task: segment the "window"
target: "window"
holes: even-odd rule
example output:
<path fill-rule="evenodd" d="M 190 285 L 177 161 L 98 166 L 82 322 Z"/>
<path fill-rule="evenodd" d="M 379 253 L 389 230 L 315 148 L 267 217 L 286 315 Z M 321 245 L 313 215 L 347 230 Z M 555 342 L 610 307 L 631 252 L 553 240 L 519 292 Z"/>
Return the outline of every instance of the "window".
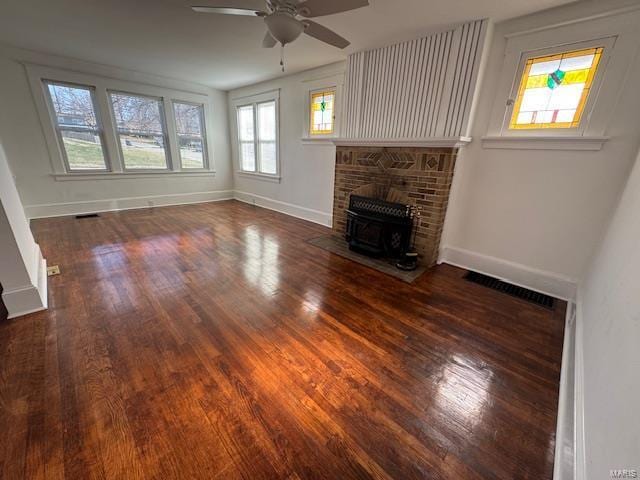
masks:
<path fill-rule="evenodd" d="M 239 107 L 237 109 L 240 167 L 242 171 L 252 172 L 256 171 L 255 133 L 254 128 L 254 109 L 253 105 Z"/>
<path fill-rule="evenodd" d="M 237 115 L 238 141 L 239 162 L 241 171 L 246 172 L 259 173 L 274 176 L 278 174 L 277 113 L 277 104 L 274 100 L 236 107 Z"/>
<path fill-rule="evenodd" d="M 329 91 L 315 92 L 311 93 L 310 108 L 310 124 L 309 131 L 311 135 L 329 135 L 334 133 L 334 123 L 335 115 L 334 111 L 335 99 L 335 90 L 327 90 Z"/>
<path fill-rule="evenodd" d="M 180 159 L 182 168 L 185 169 L 201 169 L 205 168 L 207 161 L 205 133 L 204 118 L 204 108 L 202 104 L 196 104 L 181 102 L 173 102 Z"/>
<path fill-rule="evenodd" d="M 579 50 L 528 59 L 525 64 L 509 125 L 511 129 L 575 128 L 579 126 L 593 81 L 604 49 L 599 47 Z"/>
<path fill-rule="evenodd" d="M 276 105 L 274 101 L 258 104 L 258 130 L 259 172 L 274 175 L 277 173 L 276 133 Z"/>
<path fill-rule="evenodd" d="M 87 86 L 76 85 L 44 81 L 46 88 L 52 112 L 54 116 L 53 121 L 65 162 L 68 171 L 108 171 L 101 126 L 96 113 L 94 88 Z"/>
<path fill-rule="evenodd" d="M 154 170 L 169 168 L 166 144 L 166 129 L 162 102 L 161 98 L 118 92 L 109 92 L 114 117 L 125 169 Z"/>

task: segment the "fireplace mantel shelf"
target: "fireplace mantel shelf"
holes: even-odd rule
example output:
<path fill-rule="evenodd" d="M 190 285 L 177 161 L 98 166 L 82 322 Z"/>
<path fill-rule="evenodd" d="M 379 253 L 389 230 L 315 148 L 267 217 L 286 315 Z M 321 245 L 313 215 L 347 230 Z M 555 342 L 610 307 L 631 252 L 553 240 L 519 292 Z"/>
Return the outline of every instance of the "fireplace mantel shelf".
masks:
<path fill-rule="evenodd" d="M 442 137 L 394 139 L 386 138 L 334 138 L 333 143 L 338 146 L 369 146 L 392 147 L 435 147 L 458 148 L 462 147 L 471 142 L 472 138 L 463 136 L 459 137 Z"/>

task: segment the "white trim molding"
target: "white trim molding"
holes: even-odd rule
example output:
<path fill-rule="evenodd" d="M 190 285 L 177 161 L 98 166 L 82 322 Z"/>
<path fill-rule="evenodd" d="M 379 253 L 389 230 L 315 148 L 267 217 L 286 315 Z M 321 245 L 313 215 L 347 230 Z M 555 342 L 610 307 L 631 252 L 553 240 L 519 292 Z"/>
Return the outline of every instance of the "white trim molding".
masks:
<path fill-rule="evenodd" d="M 300 142 L 304 145 L 308 145 L 325 146 L 327 145 L 334 146 L 336 138 L 327 136 L 318 137 L 314 138 L 310 137 L 302 137 Z"/>
<path fill-rule="evenodd" d="M 568 302 L 566 311 L 560 382 L 555 448 L 553 480 L 574 480 L 575 464 L 575 396 L 576 358 L 575 354 L 576 344 L 576 306 L 574 302 Z"/>
<path fill-rule="evenodd" d="M 464 146 L 471 142 L 472 137 L 460 136 L 458 137 L 418 138 L 414 139 L 358 138 L 339 138 L 333 139 L 333 143 L 337 146 L 354 146 L 409 147 L 434 147 L 459 148 Z"/>
<path fill-rule="evenodd" d="M 602 147 L 610 138 L 605 136 L 535 136 L 486 136 L 481 139 L 483 148 L 492 149 L 542 150 L 562 150 L 585 151 L 600 151 Z"/>
<path fill-rule="evenodd" d="M 233 199 L 233 190 L 221 190 L 219 191 L 211 191 L 136 197 L 132 197 L 76 202 L 29 205 L 24 206 L 26 216 L 30 219 L 83 214 L 144 208 L 212 202 Z"/>
<path fill-rule="evenodd" d="M 552 272 L 537 269 L 521 264 L 463 249 L 450 246 L 442 246 L 438 263 L 444 263 L 492 276 L 516 285 L 520 286 L 564 300 L 574 300 L 576 296 L 577 280 Z"/>
<path fill-rule="evenodd" d="M 332 227 L 332 214 L 280 201 L 246 192 L 238 191 L 234 191 L 234 198 L 244 203 L 268 209 L 325 226 Z"/>
<path fill-rule="evenodd" d="M 261 181 L 265 181 L 275 183 L 280 183 L 282 178 L 278 175 L 263 174 L 263 173 L 256 172 L 236 171 L 236 175 L 247 178 Z"/>
<path fill-rule="evenodd" d="M 37 285 L 30 284 L 11 289 L 3 292 L 2 297 L 4 303 L 9 313 L 8 319 L 10 319 L 47 309 L 48 305 L 47 280 L 47 264 L 38 245 L 34 243 L 34 248 L 36 251 L 36 261 L 38 262 L 37 273 Z"/>
<path fill-rule="evenodd" d="M 211 171 L 203 171 L 177 171 L 155 172 L 129 172 L 115 173 L 111 172 L 99 173 L 74 173 L 52 174 L 56 181 L 100 180 L 121 179 L 161 178 L 169 176 L 190 177 L 215 177 L 215 172 Z"/>
<path fill-rule="evenodd" d="M 580 287 L 577 292 L 575 328 L 575 354 L 574 387 L 574 477 L 570 480 L 586 480 L 586 461 L 585 429 L 584 380 L 584 343 L 583 320 L 584 316 L 583 307 L 582 290 Z"/>

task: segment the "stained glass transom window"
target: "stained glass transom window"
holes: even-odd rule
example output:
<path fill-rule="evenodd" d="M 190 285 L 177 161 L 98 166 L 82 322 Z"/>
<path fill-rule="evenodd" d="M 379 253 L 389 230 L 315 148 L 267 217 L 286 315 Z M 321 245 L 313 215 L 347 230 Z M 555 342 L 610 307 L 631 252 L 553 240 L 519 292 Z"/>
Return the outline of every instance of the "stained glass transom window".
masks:
<path fill-rule="evenodd" d="M 313 135 L 325 135 L 332 134 L 334 130 L 334 114 L 335 92 L 334 90 L 320 92 L 311 94 L 310 123 L 310 133 Z"/>
<path fill-rule="evenodd" d="M 509 129 L 573 128 L 579 125 L 600 59 L 604 48 L 591 48 L 587 49 L 528 59 L 525 65 L 510 123 Z"/>

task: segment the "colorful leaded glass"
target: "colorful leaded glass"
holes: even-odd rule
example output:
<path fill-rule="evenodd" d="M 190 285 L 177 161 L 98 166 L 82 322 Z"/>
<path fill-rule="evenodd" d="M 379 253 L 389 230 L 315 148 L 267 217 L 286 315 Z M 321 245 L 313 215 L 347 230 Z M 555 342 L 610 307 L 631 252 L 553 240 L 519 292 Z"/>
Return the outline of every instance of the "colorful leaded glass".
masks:
<path fill-rule="evenodd" d="M 510 123 L 510 129 L 573 128 L 578 127 L 585 105 L 604 48 L 591 48 L 553 55 L 528 59 L 525 66 Z"/>
<path fill-rule="evenodd" d="M 310 133 L 313 135 L 325 135 L 333 133 L 334 125 L 334 112 L 335 92 L 334 90 L 321 92 L 311 94 L 310 117 Z"/>

